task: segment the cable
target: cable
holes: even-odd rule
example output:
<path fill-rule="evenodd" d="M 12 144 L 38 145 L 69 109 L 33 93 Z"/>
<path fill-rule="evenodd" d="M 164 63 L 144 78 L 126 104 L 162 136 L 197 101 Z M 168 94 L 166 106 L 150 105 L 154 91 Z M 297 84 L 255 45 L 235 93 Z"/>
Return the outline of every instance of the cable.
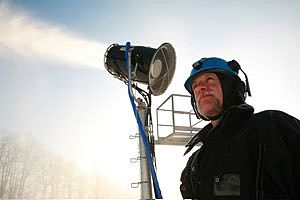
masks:
<path fill-rule="evenodd" d="M 147 155 L 148 164 L 150 168 L 152 179 L 154 187 L 155 195 L 157 199 L 162 199 L 162 197 L 159 185 L 154 167 L 149 144 L 148 139 L 145 133 L 144 127 L 141 120 L 139 113 L 137 111 L 136 105 L 135 105 L 133 96 L 132 96 L 130 87 L 131 85 L 131 72 L 130 68 L 131 66 L 129 65 L 130 61 L 128 58 L 130 46 L 130 42 L 127 42 L 126 45 L 125 57 L 126 59 L 126 65 L 128 72 L 128 93 L 133 110 L 141 135 L 145 147 L 146 157 Z"/>

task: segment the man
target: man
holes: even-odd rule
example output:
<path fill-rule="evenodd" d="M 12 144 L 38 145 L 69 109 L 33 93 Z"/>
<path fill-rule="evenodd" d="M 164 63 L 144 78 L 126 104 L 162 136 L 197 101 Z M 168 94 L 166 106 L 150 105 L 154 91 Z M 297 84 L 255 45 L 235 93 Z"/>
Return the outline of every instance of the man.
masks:
<path fill-rule="evenodd" d="M 185 87 L 191 95 L 191 102 L 197 116 L 211 122 L 197 133 L 187 144 L 187 154 L 196 144 L 202 144 L 200 148 L 191 155 L 181 175 L 181 184 L 180 188 L 183 198 L 202 199 L 291 199 L 300 199 L 300 121 L 293 117 L 280 111 L 270 110 L 254 114 L 253 107 L 245 103 L 246 94 L 251 95 L 247 76 L 242 70 L 239 64 L 234 60 L 227 62 L 221 58 L 204 58 L 195 63 L 190 75 L 185 83 Z M 245 74 L 246 84 L 238 76 L 239 69 Z"/>

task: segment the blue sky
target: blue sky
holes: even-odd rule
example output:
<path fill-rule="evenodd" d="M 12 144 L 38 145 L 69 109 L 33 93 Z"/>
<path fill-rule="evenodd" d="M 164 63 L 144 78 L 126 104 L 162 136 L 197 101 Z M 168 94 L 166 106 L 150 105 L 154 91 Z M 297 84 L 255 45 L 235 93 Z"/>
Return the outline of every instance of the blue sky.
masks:
<path fill-rule="evenodd" d="M 106 72 L 103 65 L 104 50 L 112 43 L 125 44 L 128 40 L 133 45 L 150 46 L 154 48 L 165 42 L 170 42 L 175 48 L 177 56 L 176 72 L 172 82 L 165 94 L 153 98 L 153 110 L 172 93 L 187 94 L 182 85 L 189 73 L 191 64 L 202 57 L 217 56 L 228 60 L 236 59 L 248 75 L 253 96 L 246 101 L 255 107 L 257 112 L 266 109 L 277 109 L 285 111 L 299 118 L 300 108 L 298 104 L 300 97 L 299 81 L 300 53 L 300 3 L 296 1 L 201 1 L 197 0 L 179 1 L 136 1 L 58 0 L 35 1 L 31 0 L 0 0 L 0 129 L 21 133 L 30 133 L 37 137 L 50 149 L 70 159 L 75 159 L 82 167 L 87 169 L 96 164 L 98 171 L 124 187 L 138 180 L 137 168 L 132 166 L 128 159 L 137 155 L 136 144 L 128 139 L 129 135 L 134 134 L 137 130 L 128 98 L 126 86 Z M 179 194 L 178 188 L 180 171 L 186 159 L 182 157 L 183 148 L 158 147 L 158 170 L 160 174 L 163 195 L 171 198 Z M 118 169 L 123 168 L 126 173 Z"/>

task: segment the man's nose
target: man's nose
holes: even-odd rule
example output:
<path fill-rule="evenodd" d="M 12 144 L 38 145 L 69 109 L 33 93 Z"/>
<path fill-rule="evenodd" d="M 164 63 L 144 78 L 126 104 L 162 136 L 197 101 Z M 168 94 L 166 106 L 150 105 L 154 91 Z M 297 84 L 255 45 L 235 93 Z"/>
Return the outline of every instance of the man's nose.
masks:
<path fill-rule="evenodd" d="M 194 92 L 196 94 L 198 94 L 202 92 L 207 90 L 207 88 L 208 88 L 206 84 L 199 84 L 195 87 Z"/>

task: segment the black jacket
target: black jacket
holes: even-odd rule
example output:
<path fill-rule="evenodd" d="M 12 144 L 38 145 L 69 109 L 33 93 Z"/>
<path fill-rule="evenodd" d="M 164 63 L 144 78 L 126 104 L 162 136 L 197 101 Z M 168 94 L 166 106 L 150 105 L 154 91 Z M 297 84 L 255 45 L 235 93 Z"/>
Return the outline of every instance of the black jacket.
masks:
<path fill-rule="evenodd" d="M 210 124 L 206 126 L 188 142 L 186 153 L 192 149 L 197 143 L 202 143 L 201 148 L 194 152 L 189 159 L 181 175 L 181 184 L 180 188 L 183 198 L 202 199 L 266 199 L 300 199 L 300 121 L 284 112 L 272 110 L 262 112 L 254 114 L 254 108 L 244 103 L 243 105 L 232 107 L 225 112 L 218 125 L 214 127 Z"/>

